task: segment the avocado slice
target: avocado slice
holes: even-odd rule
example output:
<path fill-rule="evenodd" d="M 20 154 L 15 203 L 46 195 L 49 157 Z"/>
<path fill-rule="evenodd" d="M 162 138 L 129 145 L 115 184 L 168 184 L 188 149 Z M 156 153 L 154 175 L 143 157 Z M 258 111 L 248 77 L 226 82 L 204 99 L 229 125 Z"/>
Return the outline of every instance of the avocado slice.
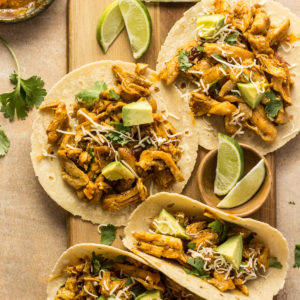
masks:
<path fill-rule="evenodd" d="M 162 296 L 160 291 L 156 290 L 151 290 L 153 291 L 146 291 L 145 293 L 141 294 L 137 297 L 136 296 L 135 300 L 163 300 Z"/>
<path fill-rule="evenodd" d="M 118 161 L 114 161 L 105 166 L 102 170 L 102 173 L 105 178 L 111 181 L 113 181 L 121 179 L 134 179 L 135 177 L 133 173 L 126 167 L 121 163 Z"/>
<path fill-rule="evenodd" d="M 148 101 L 140 101 L 136 102 L 133 102 L 126 105 L 122 108 L 122 117 L 124 125 L 125 126 L 129 126 L 145 124 L 151 123 L 153 122 L 152 109 L 152 108 Z"/>
<path fill-rule="evenodd" d="M 173 216 L 168 212 L 164 209 L 162 209 L 157 219 L 156 226 L 156 232 L 159 233 L 168 235 L 184 239 L 188 239 L 191 238 L 187 235 L 185 230 Z M 159 222 L 162 221 L 164 222 Z"/>
<path fill-rule="evenodd" d="M 211 37 L 223 27 L 225 22 L 225 18 L 224 15 L 220 14 L 215 14 L 211 15 L 202 15 L 198 16 L 197 21 L 198 35 L 199 33 L 200 38 L 207 38 Z"/>
<path fill-rule="evenodd" d="M 264 94 L 265 93 L 260 92 L 259 93 L 253 83 L 237 83 L 237 86 L 240 92 L 242 97 L 247 104 L 253 109 L 255 109 L 259 104 L 263 98 Z"/>
<path fill-rule="evenodd" d="M 230 238 L 222 244 L 221 245 L 217 247 L 216 251 L 222 255 L 228 262 L 232 264 L 234 268 L 238 270 L 241 264 L 242 259 L 243 245 L 242 235 L 238 235 Z"/>

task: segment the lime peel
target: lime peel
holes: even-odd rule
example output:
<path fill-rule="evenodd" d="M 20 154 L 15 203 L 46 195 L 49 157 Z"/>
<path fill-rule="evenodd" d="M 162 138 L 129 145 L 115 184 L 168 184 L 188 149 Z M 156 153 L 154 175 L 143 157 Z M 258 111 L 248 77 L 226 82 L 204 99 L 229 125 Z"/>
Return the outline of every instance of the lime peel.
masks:
<path fill-rule="evenodd" d="M 260 188 L 265 178 L 266 171 L 264 159 L 261 159 L 256 165 L 256 166 L 252 168 L 244 178 L 236 184 L 236 185 L 227 195 L 217 206 L 219 208 L 232 208 L 240 205 L 246 202 L 253 197 L 253 196 Z"/>

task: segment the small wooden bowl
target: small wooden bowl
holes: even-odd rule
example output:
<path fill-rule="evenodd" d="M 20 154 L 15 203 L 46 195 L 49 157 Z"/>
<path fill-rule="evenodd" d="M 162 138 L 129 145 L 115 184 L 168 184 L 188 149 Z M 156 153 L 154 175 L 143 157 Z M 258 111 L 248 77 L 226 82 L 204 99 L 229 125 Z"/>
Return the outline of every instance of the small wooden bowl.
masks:
<path fill-rule="evenodd" d="M 220 202 L 221 198 L 214 194 L 214 182 L 216 174 L 217 157 L 218 149 L 211 150 L 203 159 L 200 164 L 198 170 L 197 175 L 197 179 L 201 197 L 203 201 L 208 205 L 212 207 L 223 211 L 229 213 L 239 216 L 246 216 L 252 214 L 262 206 L 266 200 L 270 192 L 272 179 L 269 165 L 266 159 L 258 152 L 253 148 L 249 146 L 244 144 L 240 144 L 243 149 L 244 153 L 244 176 L 263 158 L 265 159 L 266 173 L 265 179 L 258 192 L 249 200 L 245 203 L 237 207 L 229 209 L 223 209 L 217 208 L 218 203 Z"/>

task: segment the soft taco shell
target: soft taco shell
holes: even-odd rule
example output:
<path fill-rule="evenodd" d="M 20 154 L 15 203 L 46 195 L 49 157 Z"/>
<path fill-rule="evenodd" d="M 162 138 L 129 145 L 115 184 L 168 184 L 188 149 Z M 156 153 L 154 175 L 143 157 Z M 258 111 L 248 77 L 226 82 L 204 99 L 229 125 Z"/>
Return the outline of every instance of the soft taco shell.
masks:
<path fill-rule="evenodd" d="M 61 274 L 68 265 L 75 264 L 80 260 L 78 259 L 87 256 L 91 256 L 92 252 L 95 252 L 96 255 L 101 254 L 106 257 L 113 258 L 122 255 L 129 257 L 149 266 L 149 264 L 141 258 L 133 253 L 122 250 L 109 246 L 92 243 L 82 243 L 71 247 L 64 252 L 57 261 L 52 271 L 51 277 L 55 278 L 49 281 L 47 287 L 47 300 L 54 300 L 57 292 L 61 285 L 65 283 L 67 277 L 65 273 L 61 276 L 57 277 L 57 275 Z M 201 300 L 196 296 L 191 299 L 196 300 Z"/>
<path fill-rule="evenodd" d="M 220 211 L 209 207 L 197 201 L 182 195 L 169 193 L 160 193 L 150 197 L 137 208 L 130 217 L 129 223 L 125 230 L 126 238 L 122 241 L 126 247 L 150 263 L 154 268 L 158 268 L 162 272 L 178 283 L 185 282 L 185 287 L 197 295 L 205 299 L 214 300 L 226 299 L 227 300 L 256 300 L 261 299 L 270 300 L 283 288 L 287 271 L 288 249 L 287 242 L 280 232 L 266 223 L 260 222 L 249 218 L 243 219 Z M 164 208 L 171 212 L 182 211 L 188 215 L 197 216 L 201 216 L 205 210 L 211 212 L 225 221 L 237 224 L 250 230 L 257 233 L 257 238 L 261 240 L 270 250 L 271 256 L 276 256 L 283 266 L 281 269 L 270 268 L 266 279 L 260 277 L 246 283 L 249 290 L 249 297 L 237 291 L 233 292 L 222 292 L 198 277 L 191 275 L 185 273 L 182 266 L 176 263 L 154 257 L 134 249 L 134 239 L 131 234 L 134 232 L 143 232 L 148 231 L 151 220 L 158 215 L 162 208 Z"/>
<path fill-rule="evenodd" d="M 59 205 L 74 215 L 82 216 L 81 218 L 98 224 L 105 223 L 111 223 L 117 226 L 126 225 L 130 214 L 136 206 L 130 206 L 115 212 L 103 211 L 101 205 L 92 205 L 78 199 L 74 189 L 67 185 L 63 180 L 61 176 L 61 167 L 58 159 L 47 157 L 39 159 L 48 148 L 46 130 L 54 114 L 51 110 L 46 111 L 38 111 L 36 118 L 33 124 L 33 130 L 31 138 L 31 157 L 35 173 L 39 180 L 41 185 L 52 199 L 56 201 Z M 185 179 L 183 182 L 177 182 L 172 185 L 170 191 L 180 193 L 183 189 L 189 178 L 194 167 L 197 155 L 198 144 L 197 144 L 195 127 L 193 124 L 193 119 L 189 112 L 189 107 L 181 101 L 178 90 L 174 86 L 170 87 L 166 87 L 159 82 L 155 82 L 152 88 L 152 95 L 157 102 L 158 111 L 167 111 L 180 118 L 168 117 L 178 132 L 183 131 L 188 129 L 190 133 L 182 135 L 181 145 L 183 149 L 183 155 L 177 164 L 179 167 Z M 105 81 L 109 88 L 115 85 L 115 79 L 111 70 L 112 64 L 117 64 L 124 69 L 130 72 L 134 72 L 135 64 L 118 61 L 101 61 L 86 65 L 66 75 L 51 89 L 44 102 L 50 102 L 61 100 L 67 104 L 67 109 L 70 110 L 70 106 L 75 103 L 75 95 L 83 89 L 91 87 L 95 81 Z M 145 75 L 149 80 L 155 78 L 155 72 L 149 69 Z M 153 192 L 160 192 L 154 185 Z"/>
<path fill-rule="evenodd" d="M 250 144 L 263 154 L 272 152 L 281 147 L 297 135 L 300 130 L 300 85 L 297 83 L 300 82 L 300 62 L 299 49 L 300 41 L 292 43 L 293 47 L 289 53 L 284 52 L 279 46 L 278 52 L 290 65 L 294 66 L 291 71 L 295 76 L 295 84 L 291 92 L 291 97 L 293 101 L 293 105 L 287 108 L 287 112 L 292 116 L 292 120 L 286 124 L 277 126 L 278 133 L 276 140 L 272 143 L 265 142 L 255 133 L 249 129 L 245 129 L 245 134 L 236 138 L 240 142 Z M 157 71 L 164 69 L 165 63 L 175 56 L 177 49 L 196 37 L 196 19 L 198 15 L 207 12 L 207 10 L 213 10 L 213 5 L 214 0 L 204 0 L 196 4 L 191 8 L 185 12 L 184 16 L 178 21 L 175 24 L 170 31 L 164 43 L 158 56 Z M 218 143 L 217 134 L 219 132 L 226 134 L 224 127 L 223 117 L 213 116 L 209 117 L 196 118 L 196 122 L 199 145 L 210 150 L 216 147 Z M 287 8 L 277 2 L 270 0 L 263 1 L 251 0 L 251 3 L 265 3 L 262 7 L 266 10 L 271 20 L 271 24 L 280 24 L 284 19 L 289 18 L 291 22 L 290 31 L 297 35 L 300 33 L 300 19 Z M 230 1 L 231 4 L 237 1 Z"/>

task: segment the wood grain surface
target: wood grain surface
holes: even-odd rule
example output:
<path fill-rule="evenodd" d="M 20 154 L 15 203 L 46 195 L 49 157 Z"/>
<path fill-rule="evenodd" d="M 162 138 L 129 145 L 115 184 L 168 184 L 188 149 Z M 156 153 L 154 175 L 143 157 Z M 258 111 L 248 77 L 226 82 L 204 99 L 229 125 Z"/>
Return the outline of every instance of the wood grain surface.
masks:
<path fill-rule="evenodd" d="M 96 28 L 98 19 L 105 8 L 113 0 L 69 0 L 68 7 L 68 72 L 90 62 L 106 59 L 117 59 L 130 62 L 134 62 L 131 52 L 127 35 L 125 29 L 120 35 L 108 51 L 105 56 L 96 42 Z M 146 3 L 151 15 L 153 24 L 153 33 L 150 47 L 147 53 L 138 61 L 148 63 L 151 68 L 155 69 L 156 61 L 162 43 L 163 43 L 168 32 L 173 25 L 192 4 L 188 3 Z M 70 216 L 68 222 L 69 246 L 82 242 L 100 242 L 100 238 L 96 225 L 83 221 L 77 217 Z M 275 155 L 271 154 L 266 156 L 272 171 L 272 186 L 270 195 L 262 208 L 252 216 L 250 216 L 276 226 L 276 200 L 275 177 Z M 202 158 L 207 152 L 203 149 L 199 147 L 197 163 L 189 181 L 182 193 L 200 201 L 196 177 L 197 168 Z M 118 229 L 117 239 L 113 245 L 119 247 L 123 247 L 119 237 L 122 233 L 122 228 Z"/>

